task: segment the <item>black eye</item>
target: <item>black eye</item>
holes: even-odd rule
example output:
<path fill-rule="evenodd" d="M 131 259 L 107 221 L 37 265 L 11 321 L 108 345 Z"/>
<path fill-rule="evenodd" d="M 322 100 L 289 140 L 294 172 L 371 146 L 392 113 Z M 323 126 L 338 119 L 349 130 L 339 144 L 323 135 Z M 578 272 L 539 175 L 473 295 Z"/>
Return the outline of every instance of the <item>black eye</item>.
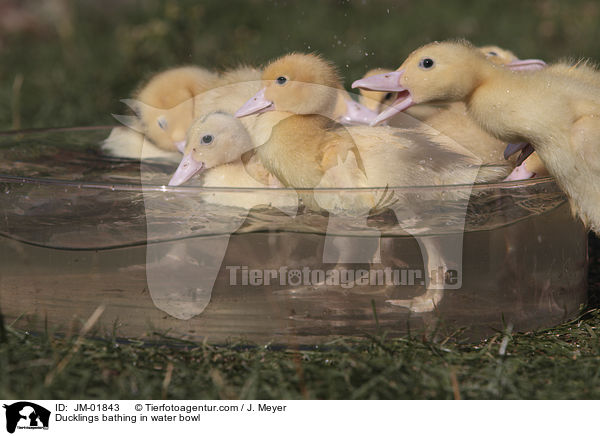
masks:
<path fill-rule="evenodd" d="M 164 130 L 166 130 L 168 126 L 167 122 L 165 118 L 161 116 L 157 119 L 157 123 L 160 128 Z"/>
<path fill-rule="evenodd" d="M 390 100 L 393 96 L 393 93 L 391 92 L 387 92 L 389 93 L 386 93 L 384 97 L 384 101 Z"/>
<path fill-rule="evenodd" d="M 419 66 L 420 67 L 424 69 L 429 69 L 433 67 L 434 66 L 434 62 L 433 59 L 429 58 L 425 58 L 420 61 Z"/>
<path fill-rule="evenodd" d="M 206 135 L 202 137 L 201 142 L 203 144 L 210 144 L 213 140 L 214 139 L 213 135 Z"/>
<path fill-rule="evenodd" d="M 489 56 L 498 56 L 498 54 L 496 52 L 492 51 L 491 51 L 487 53 Z"/>
<path fill-rule="evenodd" d="M 281 76 L 276 79 L 277 84 L 282 85 L 283 85 L 287 82 L 287 78 L 283 76 Z"/>

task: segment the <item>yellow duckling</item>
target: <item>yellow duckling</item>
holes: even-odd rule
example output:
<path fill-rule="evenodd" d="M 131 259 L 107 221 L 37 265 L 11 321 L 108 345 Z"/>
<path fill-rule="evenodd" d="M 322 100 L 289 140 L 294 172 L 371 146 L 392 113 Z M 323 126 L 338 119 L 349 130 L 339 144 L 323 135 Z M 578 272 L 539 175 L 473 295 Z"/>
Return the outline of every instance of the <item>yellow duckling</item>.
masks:
<path fill-rule="evenodd" d="M 415 104 L 436 101 L 448 102 L 461 101 L 466 103 L 469 116 L 490 134 L 508 142 L 530 144 L 570 199 L 573 210 L 597 233 L 600 229 L 600 186 L 596 181 L 600 173 L 600 162 L 596 150 L 600 135 L 600 88 L 594 80 L 584 79 L 566 72 L 564 64 L 535 71 L 514 72 L 507 68 L 499 68 L 488 62 L 485 57 L 468 43 L 446 42 L 426 45 L 412 53 L 395 73 L 368 78 L 382 85 L 386 80 L 389 86 L 380 86 L 380 90 L 399 92 L 397 100 L 377 118 L 377 123 Z M 593 70 L 586 70 L 586 77 L 594 77 Z"/>
<path fill-rule="evenodd" d="M 282 188 L 282 184 L 264 168 L 254 153 L 254 145 L 247 130 L 239 120 L 230 114 L 223 112 L 213 112 L 198 119 L 194 122 L 189 131 L 187 145 L 179 166 L 169 182 L 169 186 L 178 186 L 186 182 L 194 176 L 200 174 L 201 186 L 208 187 L 243 188 L 256 188 L 257 191 L 213 192 L 203 198 L 208 202 L 249 209 L 260 204 L 265 204 L 280 208 L 297 206 L 297 196 L 292 192 L 284 190 L 280 191 L 260 192 L 260 188 Z"/>
<path fill-rule="evenodd" d="M 531 59 L 521 60 L 511 51 L 495 46 L 483 46 L 478 49 L 492 62 L 499 65 L 506 65 L 514 71 L 524 70 L 533 70 L 540 69 L 545 67 L 545 62 L 537 59 Z M 507 181 L 525 180 L 533 177 L 543 177 L 548 175 L 548 172 L 538 155 L 534 152 L 512 171 L 505 179 Z M 511 157 L 506 156 L 508 160 Z M 456 104 L 463 104 L 461 103 L 453 103 Z"/>
<path fill-rule="evenodd" d="M 326 172 L 340 163 L 346 163 L 350 152 L 361 171 L 356 171 L 353 186 L 372 187 L 467 183 L 474 180 L 473 173 L 477 160 L 475 156 L 464 154 L 462 148 L 449 139 L 425 127 L 415 130 L 402 131 L 389 127 L 369 128 L 365 126 L 351 126 L 344 129 L 331 120 L 335 108 L 339 79 L 336 69 L 332 64 L 315 55 L 291 54 L 276 60 L 265 69 L 263 76 L 264 87 L 235 114 L 239 117 L 260 113 L 257 123 L 262 127 L 256 130 L 262 133 L 256 144 L 261 145 L 258 149 L 258 155 L 265 166 L 272 173 L 286 186 L 297 188 L 314 188 L 320 184 Z M 498 180 L 501 169 L 484 169 L 478 180 Z M 450 156 L 457 158 L 455 167 Z"/>
<path fill-rule="evenodd" d="M 259 86 L 261 71 L 251 67 L 244 66 L 228 71 L 220 75 L 197 67 L 185 67 L 168 70 L 155 76 L 138 94 L 137 99 L 122 100 L 135 110 L 139 117 L 114 116 L 130 128 L 116 127 L 103 144 L 103 150 L 114 156 L 137 158 L 159 158 L 179 162 L 186 143 L 186 134 L 194 119 L 215 111 L 222 110 L 232 112 L 244 101 L 255 93 Z"/>
<path fill-rule="evenodd" d="M 436 102 L 431 104 L 421 104 L 413 106 L 406 110 L 407 114 L 419 120 L 450 137 L 479 157 L 486 163 L 498 163 L 504 160 L 503 152 L 506 144 L 483 131 L 477 124 L 468 117 L 465 105 L 461 102 L 445 103 Z M 484 46 L 479 48 L 489 61 L 498 65 L 512 65 L 513 69 L 538 68 L 544 62 L 537 60 L 520 60 L 511 52 L 496 46 Z M 394 92 L 384 92 L 367 89 L 361 89 L 361 103 L 370 108 L 380 112 L 387 108 L 398 95 Z M 365 74 L 364 79 L 374 76 L 391 72 L 391 70 L 381 69 L 374 69 Z M 389 125 L 402 125 L 404 119 L 396 117 L 388 120 Z M 537 172 L 542 172 L 538 167 Z M 362 81 L 356 81 L 360 85 Z M 517 173 L 510 175 L 514 177 Z"/>
<path fill-rule="evenodd" d="M 219 79 L 218 74 L 199 67 L 189 66 L 167 70 L 154 76 L 135 96 L 137 112 L 141 122 L 144 134 L 158 147 L 164 150 L 171 151 L 181 150 L 189 127 L 194 119 L 194 97 L 199 94 L 216 86 Z"/>
<path fill-rule="evenodd" d="M 184 147 L 187 130 L 195 117 L 193 97 L 215 85 L 219 78 L 218 74 L 199 67 L 187 66 L 167 70 L 153 76 L 148 83 L 135 93 L 135 98 L 121 100 L 135 111 L 137 116 L 114 115 L 116 119 L 122 122 L 127 127 L 117 127 L 112 130 L 108 138 L 103 141 L 102 148 L 105 152 L 113 156 L 142 159 L 156 158 L 179 162 Z"/>
<path fill-rule="evenodd" d="M 258 113 L 255 143 L 259 145 L 257 154 L 266 168 L 285 185 L 294 188 L 387 187 L 414 185 L 471 184 L 477 181 L 500 180 L 505 172 L 493 167 L 479 168 L 480 160 L 450 139 L 425 126 L 410 129 L 358 126 L 342 127 L 332 119 L 335 108 L 339 79 L 335 66 L 315 55 L 293 54 L 278 59 L 265 68 L 263 76 L 264 87 L 235 113 L 239 118 Z M 325 193 L 316 190 L 313 197 L 304 191 L 298 191 L 309 208 L 323 208 L 336 213 L 345 212 L 358 213 L 363 216 L 379 202 L 378 192 L 373 190 Z M 391 304 L 402 306 L 418 312 L 431 311 L 443 296 L 443 289 L 429 287 L 424 295 L 410 300 L 390 300 Z M 439 267 L 448 268 L 436 241 L 426 236 L 418 240 L 427 254 L 427 270 L 432 271 Z M 400 221 L 406 221 L 406 212 L 413 210 L 410 200 L 399 198 L 393 207 Z M 432 192 L 432 198 L 443 194 Z M 424 229 L 410 229 L 416 233 Z"/>
<path fill-rule="evenodd" d="M 361 88 L 359 102 L 369 109 L 378 113 L 387 107 L 396 97 L 396 93 L 392 92 L 384 92 Z M 509 64 L 519 60 L 513 52 L 493 45 L 479 47 L 479 50 L 492 62 L 496 64 L 503 65 Z M 363 77 L 363 79 L 373 76 L 391 72 L 394 70 L 383 68 L 375 68 L 368 71 Z M 415 111 L 416 107 L 412 107 L 406 112 L 412 115 L 410 111 Z M 529 60 L 525 61 L 529 64 Z M 456 103 L 458 106 L 460 103 Z M 416 114 L 419 112 L 413 112 Z"/>

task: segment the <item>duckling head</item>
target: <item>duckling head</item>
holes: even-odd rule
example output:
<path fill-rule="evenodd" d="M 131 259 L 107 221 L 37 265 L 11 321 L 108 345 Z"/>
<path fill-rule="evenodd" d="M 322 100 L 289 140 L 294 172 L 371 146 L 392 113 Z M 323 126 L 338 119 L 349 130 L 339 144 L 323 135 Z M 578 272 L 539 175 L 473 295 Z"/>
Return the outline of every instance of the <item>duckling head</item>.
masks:
<path fill-rule="evenodd" d="M 517 56 L 511 51 L 494 45 L 488 45 L 479 47 L 479 51 L 483 53 L 490 62 L 500 65 L 505 65 L 517 60 L 518 60 Z"/>
<path fill-rule="evenodd" d="M 184 152 L 187 130 L 193 121 L 194 109 L 193 98 L 189 97 L 176 106 L 166 109 L 139 101 L 134 101 L 132 106 L 141 122 L 144 133 L 154 144 L 161 148 L 166 150 Z"/>
<path fill-rule="evenodd" d="M 506 67 L 513 71 L 537 70 L 545 67 L 547 63 L 538 59 L 520 59 L 511 51 L 492 45 L 475 48 L 466 42 L 455 42 L 433 43 L 414 51 L 397 71 L 378 69 L 371 70 L 361 79 L 353 83 L 353 88 L 357 87 L 361 88 L 361 103 L 371 108 L 375 107 L 380 111 L 391 104 L 389 115 L 381 117 L 371 124 L 376 124 L 414 104 L 428 102 L 461 100 L 480 82 L 482 75 L 475 74 L 487 68 L 481 67 L 482 55 L 493 65 Z M 454 55 L 458 59 L 451 59 Z"/>
<path fill-rule="evenodd" d="M 377 91 L 398 92 L 397 99 L 370 124 L 374 125 L 383 121 L 415 104 L 434 102 L 451 102 L 464 100 L 476 88 L 482 83 L 489 71 L 497 67 L 487 60 L 484 54 L 467 42 L 436 42 L 424 46 L 411 53 L 405 61 L 396 71 L 373 76 L 355 81 L 352 86 Z"/>
<path fill-rule="evenodd" d="M 537 59 L 520 59 L 511 51 L 492 45 L 490 46 L 483 46 L 478 48 L 486 57 L 489 61 L 497 65 L 505 66 L 514 71 L 529 71 L 543 69 L 548 65 L 543 60 Z"/>
<path fill-rule="evenodd" d="M 169 182 L 169 186 L 178 186 L 187 181 L 199 172 L 234 161 L 247 151 L 253 148 L 253 143 L 247 131 L 241 122 L 230 114 L 222 112 L 213 112 L 195 121 L 189 130 L 184 155 L 176 171 Z"/>
<path fill-rule="evenodd" d="M 262 76 L 263 88 L 253 97 L 244 104 L 235 114 L 238 117 L 274 110 L 288 112 L 296 114 L 317 114 L 333 116 L 340 85 L 340 79 L 336 67 L 318 55 L 293 53 L 276 60 L 266 67 Z"/>

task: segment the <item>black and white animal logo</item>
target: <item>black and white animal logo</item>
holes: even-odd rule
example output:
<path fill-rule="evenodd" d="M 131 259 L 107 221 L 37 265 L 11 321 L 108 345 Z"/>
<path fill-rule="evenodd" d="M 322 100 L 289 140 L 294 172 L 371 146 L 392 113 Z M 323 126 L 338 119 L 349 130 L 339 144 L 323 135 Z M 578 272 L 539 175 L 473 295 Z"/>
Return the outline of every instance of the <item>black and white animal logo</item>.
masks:
<path fill-rule="evenodd" d="M 21 401 L 23 402 L 17 402 L 10 405 L 2 405 L 6 410 L 6 428 L 9 433 L 14 433 L 17 428 L 22 429 L 48 429 L 51 412 L 43 407 L 31 402 Z"/>

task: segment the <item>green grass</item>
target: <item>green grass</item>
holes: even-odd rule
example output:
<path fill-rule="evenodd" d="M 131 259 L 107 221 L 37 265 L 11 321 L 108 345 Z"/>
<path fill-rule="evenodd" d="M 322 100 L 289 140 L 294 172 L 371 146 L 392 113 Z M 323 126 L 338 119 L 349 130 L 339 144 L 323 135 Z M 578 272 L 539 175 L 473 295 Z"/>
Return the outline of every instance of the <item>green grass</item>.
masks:
<path fill-rule="evenodd" d="M 244 62 L 257 65 L 289 51 L 317 51 L 336 62 L 346 79 L 346 85 L 374 66 L 396 67 L 412 49 L 431 40 L 464 37 L 477 44 L 498 44 L 515 51 L 520 57 L 540 57 L 547 60 L 585 56 L 600 60 L 600 5 L 595 1 L 455 1 L 320 2 L 311 4 L 287 1 L 226 2 L 221 0 L 176 2 L 164 0 L 113 2 L 73 1 L 54 15 L 44 12 L 39 1 L 24 2 L 38 17 L 36 27 L 12 33 L 0 28 L 0 129 L 115 123 L 110 114 L 124 111 L 118 99 L 128 97 L 139 82 L 157 71 L 179 64 L 193 63 L 214 68 L 225 68 Z M 338 342 L 317 350 L 281 350 L 237 344 L 219 347 L 165 341 L 160 346 L 73 337 L 36 336 L 7 327 L 0 331 L 0 398 L 81 398 L 167 398 L 178 399 L 207 398 L 486 398 L 600 398 L 600 276 L 598 240 L 591 238 L 590 306 L 578 320 L 547 330 L 524 334 L 498 334 L 479 344 L 461 345 L 450 340 L 433 343 L 419 337 L 393 341 L 380 337 Z"/>
<path fill-rule="evenodd" d="M 132 343 L 124 344 L 114 340 L 64 339 L 33 335 L 9 329 L 6 340 L 0 347 L 0 398 L 73 399 L 162 399 L 413 399 L 567 399 L 600 398 L 600 344 L 599 339 L 600 309 L 588 310 L 579 320 L 547 330 L 524 334 L 498 334 L 476 345 L 460 345 L 451 341 L 434 343 L 421 338 L 394 340 L 377 337 L 351 341 L 341 340 L 316 350 L 273 349 L 236 344 L 218 347 L 168 341 L 159 346 Z"/>

